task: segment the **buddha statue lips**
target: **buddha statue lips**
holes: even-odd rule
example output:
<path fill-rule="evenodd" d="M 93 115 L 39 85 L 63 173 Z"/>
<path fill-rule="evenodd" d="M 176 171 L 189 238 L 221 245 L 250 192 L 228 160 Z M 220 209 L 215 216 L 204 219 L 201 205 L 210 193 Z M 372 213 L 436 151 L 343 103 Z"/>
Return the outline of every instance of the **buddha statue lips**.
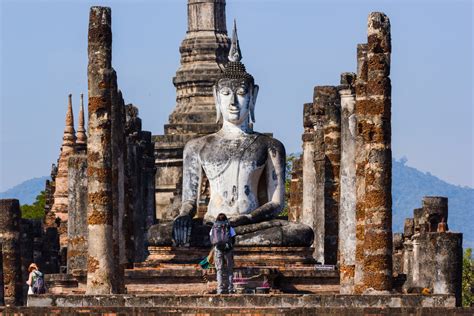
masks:
<path fill-rule="evenodd" d="M 246 72 L 245 66 L 240 62 L 241 56 L 235 24 L 228 63 L 213 88 L 216 105 L 217 121 L 222 120 L 222 128 L 216 133 L 191 140 L 185 146 L 183 156 L 183 177 L 182 202 L 179 215 L 174 220 L 172 233 L 175 246 L 190 245 L 193 223 L 192 219 L 196 213 L 199 192 L 203 170 L 209 180 L 210 196 L 207 212 L 203 218 L 206 223 L 213 222 L 219 213 L 225 213 L 237 231 L 237 244 L 245 244 L 245 236 L 251 236 L 247 241 L 254 244 L 281 245 L 285 244 L 311 245 L 314 233 L 308 226 L 274 219 L 280 212 L 284 204 L 285 192 L 285 149 L 281 142 L 271 137 L 253 131 L 252 125 L 255 121 L 254 110 L 259 88 L 254 82 L 254 78 Z M 258 237 L 256 242 L 254 235 Z"/>

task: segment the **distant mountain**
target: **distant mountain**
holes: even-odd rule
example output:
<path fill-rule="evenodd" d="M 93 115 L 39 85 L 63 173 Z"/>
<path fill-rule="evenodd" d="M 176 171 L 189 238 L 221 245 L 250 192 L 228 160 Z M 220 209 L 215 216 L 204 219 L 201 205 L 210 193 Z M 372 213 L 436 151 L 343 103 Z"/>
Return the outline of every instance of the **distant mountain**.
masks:
<path fill-rule="evenodd" d="M 36 196 L 43 190 L 45 189 L 45 181 L 50 178 L 47 176 L 36 178 L 27 180 L 5 191 L 0 193 L 0 198 L 4 199 L 9 198 L 13 198 L 18 199 L 21 205 L 26 204 L 32 204 L 36 200 Z"/>
<path fill-rule="evenodd" d="M 393 208 L 393 228 L 394 232 L 403 232 L 403 227 L 404 219 L 408 217 L 413 217 L 413 209 L 421 207 L 423 196 L 443 196 L 448 197 L 448 225 L 450 230 L 464 233 L 463 238 L 463 248 L 474 248 L 474 188 L 463 187 L 450 184 L 432 175 L 428 172 L 424 173 L 414 168 L 405 165 L 406 159 L 402 159 L 399 161 L 393 160 L 392 188 Z"/>
<path fill-rule="evenodd" d="M 402 232 L 403 228 L 404 218 L 413 217 L 413 209 L 420 207 L 424 196 L 445 196 L 449 198 L 448 205 L 449 210 L 448 221 L 449 229 L 453 231 L 464 232 L 463 245 L 465 248 L 469 247 L 474 248 L 474 188 L 463 187 L 450 184 L 428 173 L 424 173 L 412 167 L 406 166 L 406 158 L 399 161 L 393 160 L 393 180 L 392 184 L 393 202 L 393 232 Z M 0 198 L 18 198 L 21 204 L 30 204 L 34 202 L 35 198 L 44 188 L 45 181 L 49 177 L 42 177 L 28 180 L 0 194 Z"/>

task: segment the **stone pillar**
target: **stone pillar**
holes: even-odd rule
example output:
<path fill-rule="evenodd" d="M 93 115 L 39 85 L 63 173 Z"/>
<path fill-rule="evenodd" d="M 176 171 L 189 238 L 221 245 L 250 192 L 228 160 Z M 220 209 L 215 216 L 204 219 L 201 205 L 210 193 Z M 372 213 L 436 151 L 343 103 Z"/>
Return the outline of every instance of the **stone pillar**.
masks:
<path fill-rule="evenodd" d="M 365 195 L 365 170 L 367 158 L 366 148 L 366 144 L 356 128 L 356 153 L 355 157 L 356 163 L 356 250 L 355 257 L 356 262 L 354 280 L 354 292 L 360 294 L 364 291 L 363 276 L 364 254 L 364 241 L 365 207 L 363 202 Z M 355 110 L 357 123 L 362 120 L 365 120 L 362 109 L 367 99 L 366 95 L 367 75 L 367 44 L 359 44 L 357 47 L 357 73 L 355 89 L 356 91 L 356 99 Z"/>
<path fill-rule="evenodd" d="M 461 302 L 462 274 L 462 233 L 445 232 L 441 233 L 434 232 L 434 233 L 421 234 L 418 239 L 420 244 L 420 253 L 419 257 L 420 271 L 418 283 L 413 284 L 420 288 L 429 288 L 433 294 L 448 294 L 455 295 L 458 307 Z"/>
<path fill-rule="evenodd" d="M 89 99 L 88 110 L 89 119 L 88 124 L 89 135 L 87 152 L 88 198 L 88 233 L 89 237 L 88 250 L 87 286 L 86 293 L 90 295 L 99 294 L 111 294 L 116 292 L 115 285 L 116 270 L 114 272 L 113 242 L 112 165 L 111 120 L 112 105 L 111 94 L 112 79 L 115 75 L 111 65 L 112 42 L 111 21 L 111 9 L 106 7 L 91 7 L 90 14 L 88 40 L 88 52 L 89 56 L 88 73 L 88 95 Z"/>
<path fill-rule="evenodd" d="M 358 112 L 366 117 L 358 121 L 358 129 L 366 146 L 367 159 L 365 170 L 365 196 L 363 202 L 365 209 L 364 242 L 364 285 L 366 289 L 372 292 L 390 291 L 392 286 L 392 205 L 391 186 L 392 182 L 391 125 L 391 97 L 390 66 L 391 41 L 390 34 L 390 22 L 387 16 L 382 13 L 375 12 L 370 14 L 368 20 L 367 83 L 366 89 L 367 97 L 366 103 L 358 109 Z"/>
<path fill-rule="evenodd" d="M 355 162 L 356 150 L 356 120 L 354 111 L 355 101 L 355 92 L 354 85 L 356 77 L 355 73 L 343 73 L 341 76 L 341 85 L 339 88 L 339 92 L 341 103 L 341 159 L 340 182 L 339 234 L 339 260 L 340 282 L 340 294 L 353 294 L 354 288 L 355 255 L 356 245 L 356 217 L 355 213 L 356 195 L 356 166 Z"/>
<path fill-rule="evenodd" d="M 67 245 L 67 231 L 68 209 L 68 159 L 75 151 L 75 145 L 76 139 L 74 127 L 74 123 L 72 105 L 72 95 L 69 93 L 68 106 L 66 116 L 63 138 L 60 155 L 58 161 L 57 175 L 55 181 L 54 203 L 52 207 L 51 211 L 45 219 L 46 225 L 48 227 L 58 227 L 61 248 L 65 248 Z"/>
<path fill-rule="evenodd" d="M 314 197 L 313 212 L 315 228 L 314 229 L 314 243 L 313 241 L 314 252 L 313 256 L 317 262 L 324 263 L 325 259 L 324 257 L 325 251 L 324 243 L 325 237 L 325 175 L 325 149 L 323 124 L 324 120 L 324 109 L 320 107 L 315 103 L 313 103 L 314 113 L 314 120 L 313 124 L 314 134 L 314 151 L 313 158 L 315 178 L 314 183 Z"/>
<path fill-rule="evenodd" d="M 20 232 L 20 222 L 21 214 L 19 202 L 17 199 L 0 199 L 0 237 L 2 248 L 3 274 L 4 296 L 4 301 L 5 305 L 17 306 L 22 305 L 23 301 L 21 269 Z"/>
<path fill-rule="evenodd" d="M 315 232 L 317 228 L 314 215 L 315 184 L 316 176 L 314 165 L 314 154 L 315 150 L 314 135 L 314 114 L 313 103 L 304 104 L 303 118 L 304 132 L 302 136 L 303 145 L 302 166 L 302 180 L 303 184 L 302 193 L 302 206 L 300 222 L 310 226 Z"/>
<path fill-rule="evenodd" d="M 143 171 L 144 177 L 143 181 L 144 191 L 144 200 L 145 220 L 144 243 L 145 241 L 148 228 L 157 223 L 156 222 L 155 197 L 155 172 L 154 145 L 151 132 L 145 131 L 142 133 L 142 137 L 144 152 L 142 159 L 144 160 L 143 165 Z"/>
<path fill-rule="evenodd" d="M 325 203 L 324 214 L 325 221 L 324 250 L 324 264 L 337 264 L 338 238 L 338 226 L 339 192 L 340 154 L 341 145 L 340 132 L 340 101 L 336 86 L 319 86 L 315 88 L 315 107 L 323 109 L 324 113 L 323 128 L 324 132 L 325 156 L 325 182 L 324 199 Z"/>
<path fill-rule="evenodd" d="M 69 157 L 69 171 L 68 175 L 69 183 L 69 204 L 68 235 L 67 258 L 67 273 L 71 274 L 79 272 L 80 274 L 87 272 L 88 246 L 87 208 L 88 201 L 87 180 L 87 156 L 84 154 L 77 154 Z"/>
<path fill-rule="evenodd" d="M 125 291 L 124 278 L 124 269 L 129 266 L 125 251 L 125 241 L 126 237 L 123 233 L 123 222 L 125 211 L 125 183 L 124 179 L 125 165 L 125 106 L 121 91 L 118 90 L 117 77 L 115 71 L 111 81 L 111 133 L 112 155 L 112 188 L 113 222 L 114 246 L 113 244 L 115 270 L 117 273 L 116 283 L 117 291 L 121 293 Z"/>

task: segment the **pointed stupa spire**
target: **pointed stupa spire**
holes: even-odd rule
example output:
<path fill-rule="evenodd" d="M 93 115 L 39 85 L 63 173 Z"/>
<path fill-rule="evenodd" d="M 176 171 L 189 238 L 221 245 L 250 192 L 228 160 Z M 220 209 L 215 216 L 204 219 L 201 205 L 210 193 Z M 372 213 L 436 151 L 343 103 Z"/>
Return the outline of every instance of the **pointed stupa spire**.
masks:
<path fill-rule="evenodd" d="M 74 122 L 72 104 L 72 94 L 69 94 L 68 99 L 68 107 L 66 115 L 65 126 L 63 137 L 63 146 L 74 146 L 75 144 L 76 136 L 75 138 Z"/>
<path fill-rule="evenodd" d="M 231 45 L 229 52 L 228 58 L 230 62 L 237 62 L 241 61 L 242 57 L 241 51 L 240 49 L 238 37 L 237 32 L 236 20 L 234 18 L 233 31 Z"/>
<path fill-rule="evenodd" d="M 81 92 L 81 98 L 79 114 L 78 123 L 78 128 L 76 136 L 76 146 L 78 150 L 78 151 L 82 150 L 86 148 L 87 140 L 86 132 L 85 130 L 84 109 L 83 99 L 83 95 Z"/>

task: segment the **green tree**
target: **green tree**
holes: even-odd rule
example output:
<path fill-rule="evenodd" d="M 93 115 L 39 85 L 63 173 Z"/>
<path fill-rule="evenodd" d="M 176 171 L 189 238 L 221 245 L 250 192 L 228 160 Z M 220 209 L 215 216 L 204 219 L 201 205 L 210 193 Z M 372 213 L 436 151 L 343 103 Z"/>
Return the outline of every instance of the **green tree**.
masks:
<path fill-rule="evenodd" d="M 472 248 L 467 248 L 464 252 L 463 260 L 462 283 L 462 305 L 465 307 L 470 307 L 474 300 L 471 289 L 474 285 L 474 266 L 472 256 Z"/>
<path fill-rule="evenodd" d="M 36 201 L 31 205 L 26 204 L 21 206 L 21 208 L 22 218 L 29 219 L 41 219 L 44 217 L 45 199 L 45 191 L 41 191 L 39 195 L 36 196 Z"/>
<path fill-rule="evenodd" d="M 290 194 L 290 187 L 292 175 L 294 161 L 299 158 L 299 156 L 295 154 L 291 154 L 286 157 L 285 184 L 285 192 L 286 202 L 284 207 L 279 216 L 288 216 L 288 201 Z"/>

